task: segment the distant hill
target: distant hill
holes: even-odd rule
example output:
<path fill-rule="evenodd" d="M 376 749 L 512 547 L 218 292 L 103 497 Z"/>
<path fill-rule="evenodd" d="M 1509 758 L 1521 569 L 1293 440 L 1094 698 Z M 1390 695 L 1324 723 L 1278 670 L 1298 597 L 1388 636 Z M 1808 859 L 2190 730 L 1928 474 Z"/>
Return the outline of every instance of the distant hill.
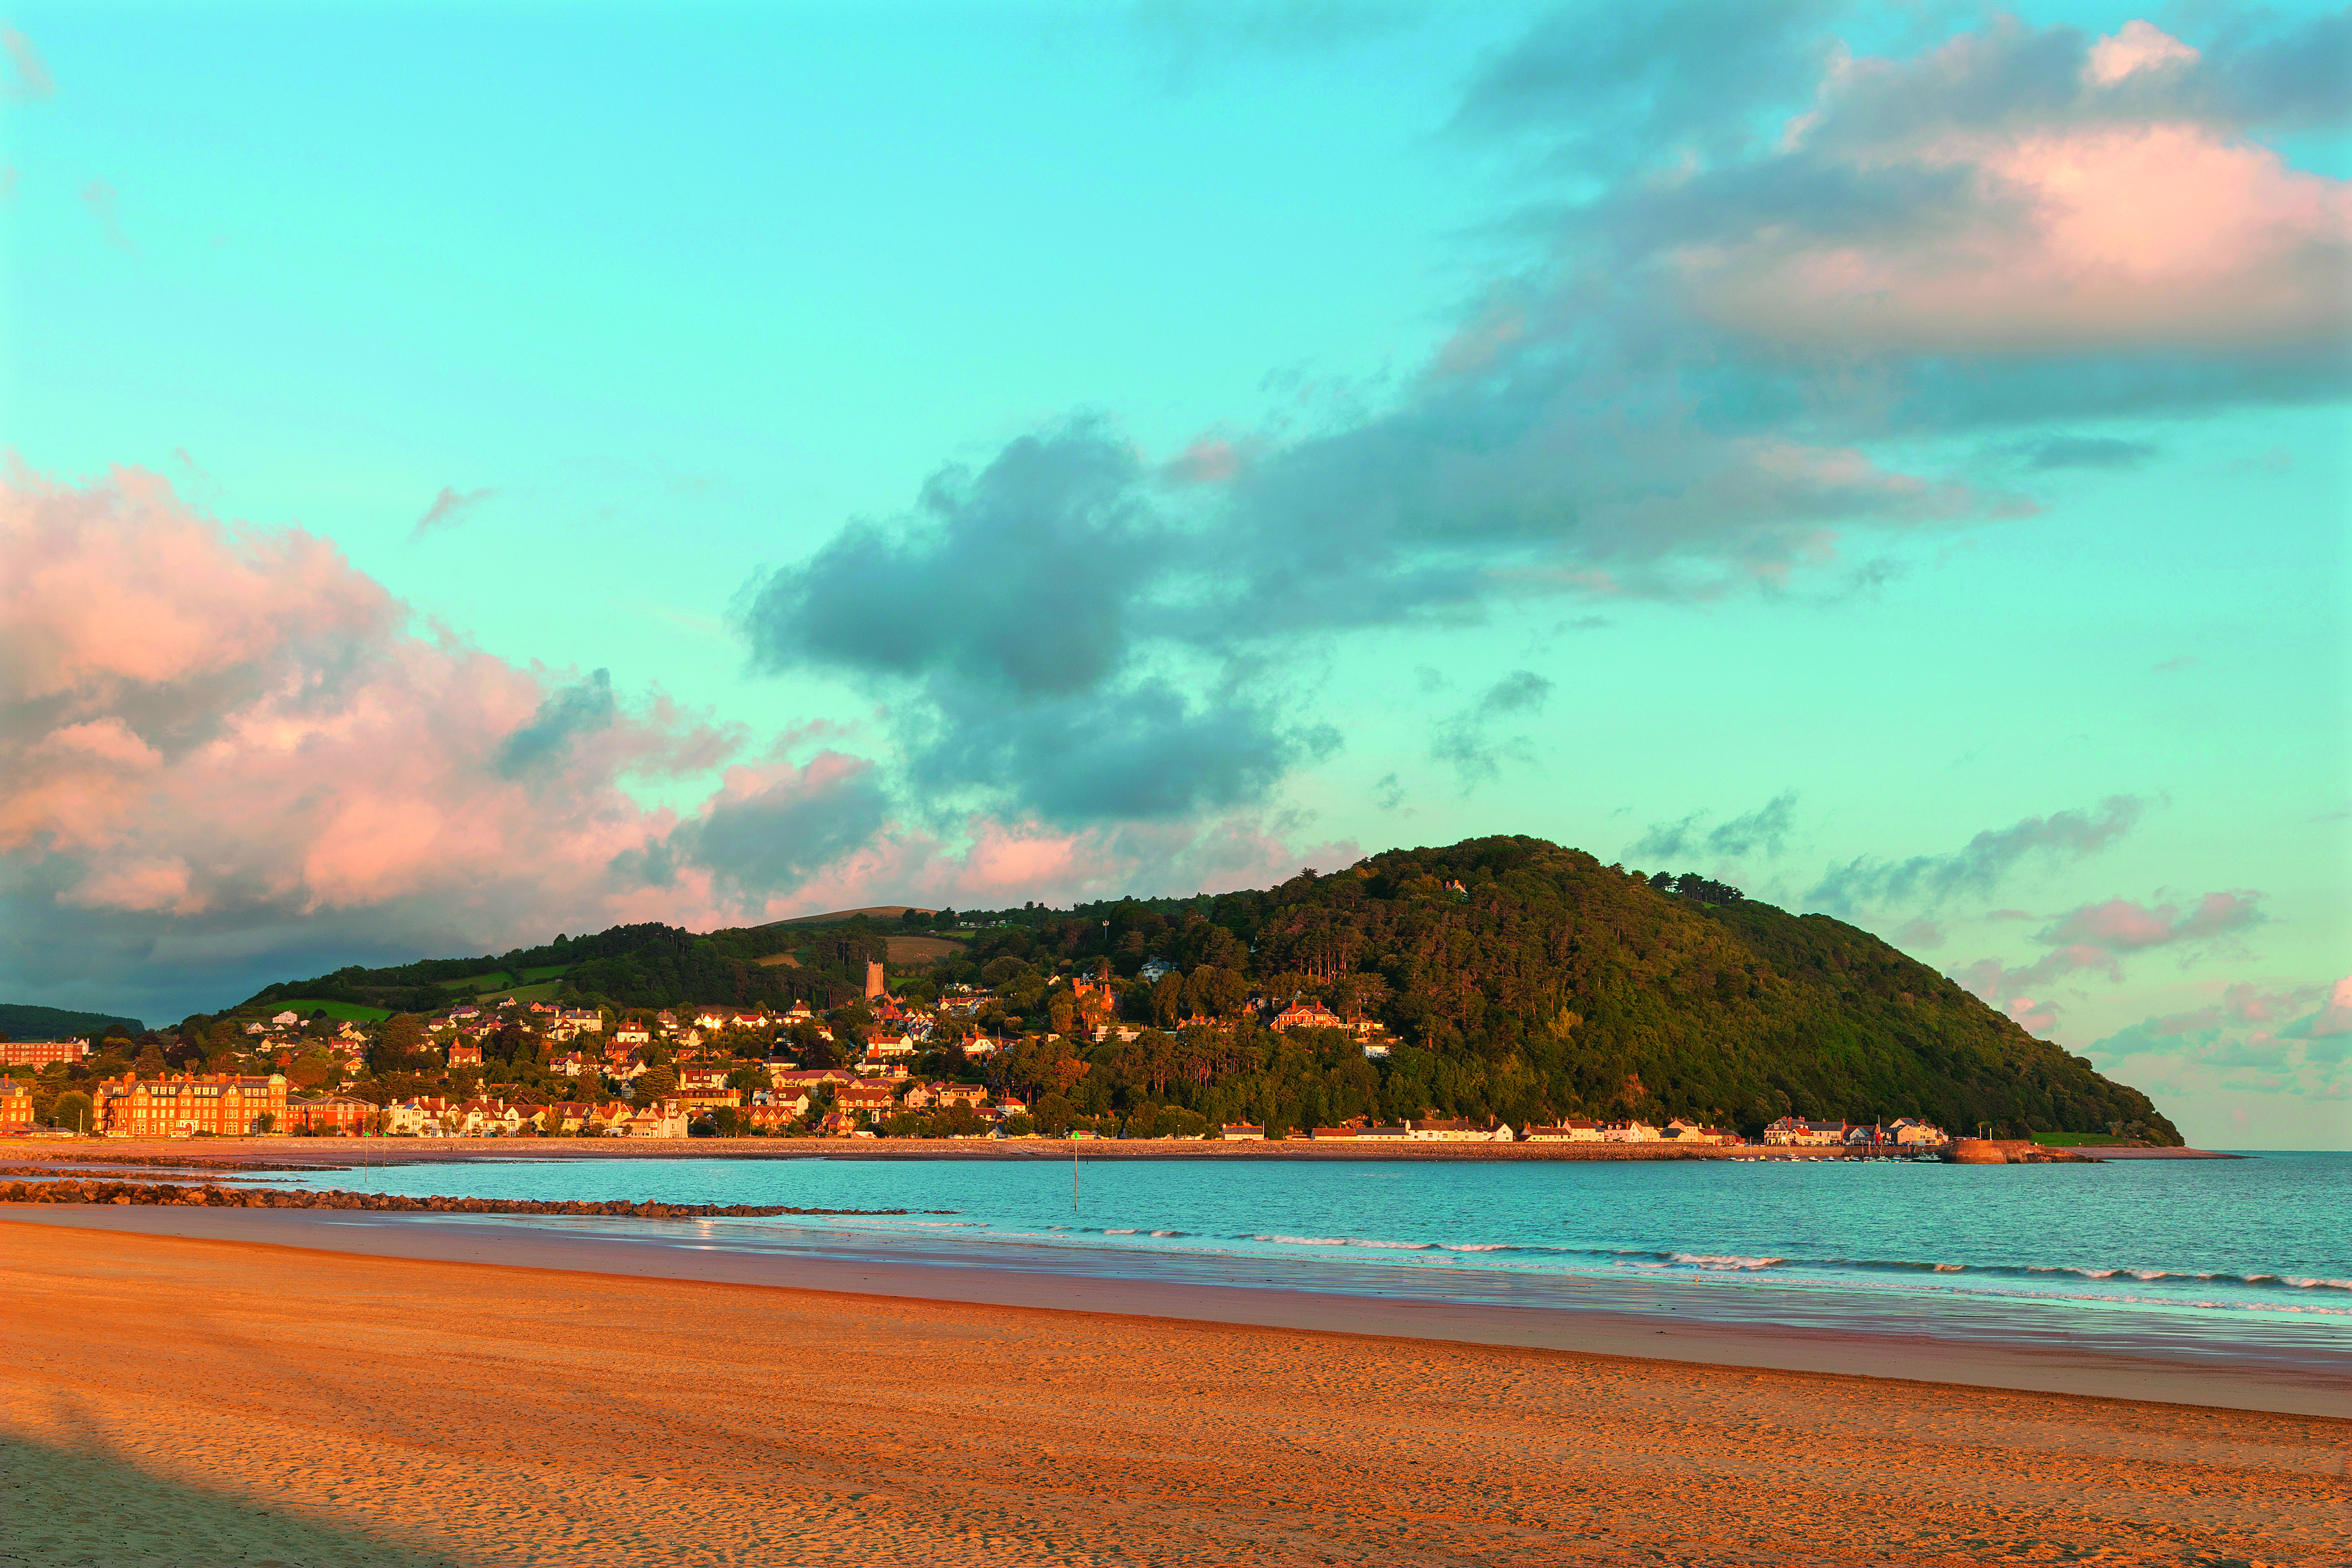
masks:
<path fill-rule="evenodd" d="M 102 1014 L 65 1010 L 32 1005 L 0 1004 L 0 1031 L 15 1041 L 97 1037 L 112 1025 L 121 1024 L 133 1036 L 144 1032 L 144 1025 L 138 1019 Z"/>
<path fill-rule="evenodd" d="M 2111 1132 L 2176 1145 L 2180 1135 L 2143 1093 L 2113 1081 L 1874 935 L 1825 915 L 1793 915 L 1696 875 L 1649 879 L 1537 838 L 1499 837 L 1378 855 L 1337 875 L 1302 875 L 1268 889 L 963 914 L 972 932 L 961 952 L 939 941 L 929 975 L 992 987 L 1003 1028 L 1035 1033 L 1071 1005 L 1067 977 L 1111 967 L 1128 1019 L 1171 1031 L 1083 1048 L 1084 1062 L 1015 1051 L 1000 1069 L 1029 1091 L 1061 1083 L 1076 1112 L 1098 1116 L 1159 1103 L 1205 1118 L 1307 1125 L 1423 1113 L 1528 1119 L 1688 1116 L 1752 1132 L 1783 1114 L 1863 1121 L 1917 1115 L 1963 1133 Z M 630 1006 L 804 1000 L 823 1009 L 860 996 L 866 959 L 883 959 L 912 934 L 881 908 L 702 935 L 656 924 L 621 927 L 525 951 L 338 973 L 266 988 L 249 1005 L 305 997 L 416 1011 L 503 984 L 557 982 L 560 993 Z M 1375 1070 L 1344 1037 L 1269 1037 L 1243 1004 L 1305 994 L 1384 1021 L 1399 1045 Z M 1174 969 L 1154 987 L 1134 979 L 1151 958 Z M 1223 1017 L 1218 1029 L 1180 1029 L 1183 1019 Z"/>

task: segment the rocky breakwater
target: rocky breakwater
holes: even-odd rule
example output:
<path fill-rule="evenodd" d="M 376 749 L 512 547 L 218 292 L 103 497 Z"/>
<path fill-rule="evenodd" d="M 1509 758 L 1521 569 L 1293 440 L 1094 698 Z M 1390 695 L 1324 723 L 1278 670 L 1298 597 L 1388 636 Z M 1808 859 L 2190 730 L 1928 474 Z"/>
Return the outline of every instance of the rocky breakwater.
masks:
<path fill-rule="evenodd" d="M 668 1204 L 648 1202 L 509 1200 L 440 1196 L 415 1197 L 341 1191 L 269 1190 L 102 1180 L 67 1180 L 0 1183 L 0 1203 L 46 1204 L 142 1205 L 242 1208 L 363 1210 L 374 1212 L 698 1219 L 786 1215 L 897 1215 L 952 1211 L 818 1208 L 779 1205 Z"/>
<path fill-rule="evenodd" d="M 2071 1149 L 2044 1146 L 2029 1140 L 1990 1140 L 1964 1138 L 1953 1140 L 1941 1152 L 1943 1162 L 1962 1164 L 2039 1164 L 2070 1163 L 2100 1163 L 2094 1157 Z"/>

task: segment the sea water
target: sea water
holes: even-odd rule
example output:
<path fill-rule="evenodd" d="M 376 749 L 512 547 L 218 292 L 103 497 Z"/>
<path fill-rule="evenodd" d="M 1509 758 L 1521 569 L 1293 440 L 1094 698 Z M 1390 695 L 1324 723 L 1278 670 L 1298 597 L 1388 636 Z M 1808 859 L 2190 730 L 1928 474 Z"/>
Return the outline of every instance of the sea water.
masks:
<path fill-rule="evenodd" d="M 906 1215 L 668 1220 L 513 1218 L 494 1223 L 588 1230 L 661 1245 L 928 1265 L 1631 1314 L 1844 1332 L 1884 1332 L 2291 1363 L 2352 1354 L 2352 1153 L 2273 1153 L 2242 1159 L 1988 1167 L 1883 1161 L 1506 1162 L 1466 1161 L 797 1159 L 538 1160 L 514 1157 L 301 1174 L 292 1182 L 414 1195 L 907 1209 Z"/>

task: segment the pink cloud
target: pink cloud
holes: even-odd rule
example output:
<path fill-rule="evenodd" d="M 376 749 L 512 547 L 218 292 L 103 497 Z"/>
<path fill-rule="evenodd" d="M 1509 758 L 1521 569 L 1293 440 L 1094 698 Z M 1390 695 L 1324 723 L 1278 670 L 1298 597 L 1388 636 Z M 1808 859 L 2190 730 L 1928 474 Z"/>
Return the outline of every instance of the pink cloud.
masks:
<path fill-rule="evenodd" d="M 2137 72 L 2174 68 L 2194 64 L 2200 58 L 2200 52 L 2144 20 L 2135 19 L 2126 23 L 2116 34 L 2101 37 L 2092 47 L 2084 72 L 2086 81 L 2100 86 L 2110 86 Z"/>
<path fill-rule="evenodd" d="M 2210 892 L 2185 917 L 2173 903 L 2149 907 L 2119 898 L 2074 910 L 2040 933 L 2039 940 L 2049 942 L 2089 945 L 2116 953 L 2176 943 L 2210 941 L 2247 929 L 2263 921 L 2259 891 Z"/>
<path fill-rule="evenodd" d="M 1789 153 L 1851 178 L 1953 183 L 1941 205 L 1864 235 L 1762 221 L 1751 231 L 1684 249 L 1675 260 L 1684 290 L 1702 315 L 1738 329 L 1787 342 L 1871 350 L 2044 353 L 2070 349 L 2292 345 L 2344 334 L 2347 321 L 2347 257 L 2352 250 L 2352 184 L 2290 167 L 2277 152 L 2196 118 L 2193 92 L 2146 93 L 2149 78 L 2194 71 L 2198 53 L 2141 21 L 2092 46 L 2083 64 L 2082 99 L 1985 125 L 1961 109 L 1895 116 L 1891 103 L 1961 104 L 2016 40 L 2011 27 L 1960 38 L 1916 60 L 1844 59 L 1831 71 L 1819 110 L 1790 128 Z"/>
<path fill-rule="evenodd" d="M 2322 1010 L 2313 1023 L 2310 1033 L 2315 1038 L 2352 1035 L 2352 975 L 2336 981 Z"/>

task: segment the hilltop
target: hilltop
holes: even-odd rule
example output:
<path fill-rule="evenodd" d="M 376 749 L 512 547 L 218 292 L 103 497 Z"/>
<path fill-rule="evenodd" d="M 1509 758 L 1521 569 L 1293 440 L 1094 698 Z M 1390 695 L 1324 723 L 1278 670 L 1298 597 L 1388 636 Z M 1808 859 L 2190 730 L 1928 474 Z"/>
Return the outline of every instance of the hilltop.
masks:
<path fill-rule="evenodd" d="M 1824 915 L 1794 915 L 1696 876 L 1646 878 L 1542 840 L 1514 837 L 1381 854 L 1335 875 L 1307 872 L 1265 890 L 992 911 L 905 910 L 898 917 L 693 932 L 656 924 L 627 926 L 501 954 L 360 970 L 270 986 L 246 1005 L 424 1011 L 477 996 L 516 994 L 634 1007 L 803 1001 L 821 1010 L 856 1004 L 868 959 L 890 963 L 895 987 L 922 999 L 959 982 L 987 992 L 978 1026 L 1025 1042 L 991 1069 L 1028 1094 L 1062 1092 L 1082 1115 L 1160 1104 L 1202 1117 L 1297 1125 L 1438 1112 L 1524 1121 L 1571 1116 L 1688 1116 L 1753 1131 L 1782 1114 L 1867 1121 L 1916 1115 L 1963 1131 L 2111 1133 L 2173 1145 L 2180 1135 L 2151 1103 L 1868 932 Z M 1296 996 L 1382 1022 L 1396 1042 L 1387 1059 L 1370 1063 L 1339 1030 L 1274 1036 L 1263 1019 Z M 1078 1017 L 1071 983 L 1109 967 L 1118 1016 L 1144 1034 L 1085 1047 L 1053 1038 Z"/>

